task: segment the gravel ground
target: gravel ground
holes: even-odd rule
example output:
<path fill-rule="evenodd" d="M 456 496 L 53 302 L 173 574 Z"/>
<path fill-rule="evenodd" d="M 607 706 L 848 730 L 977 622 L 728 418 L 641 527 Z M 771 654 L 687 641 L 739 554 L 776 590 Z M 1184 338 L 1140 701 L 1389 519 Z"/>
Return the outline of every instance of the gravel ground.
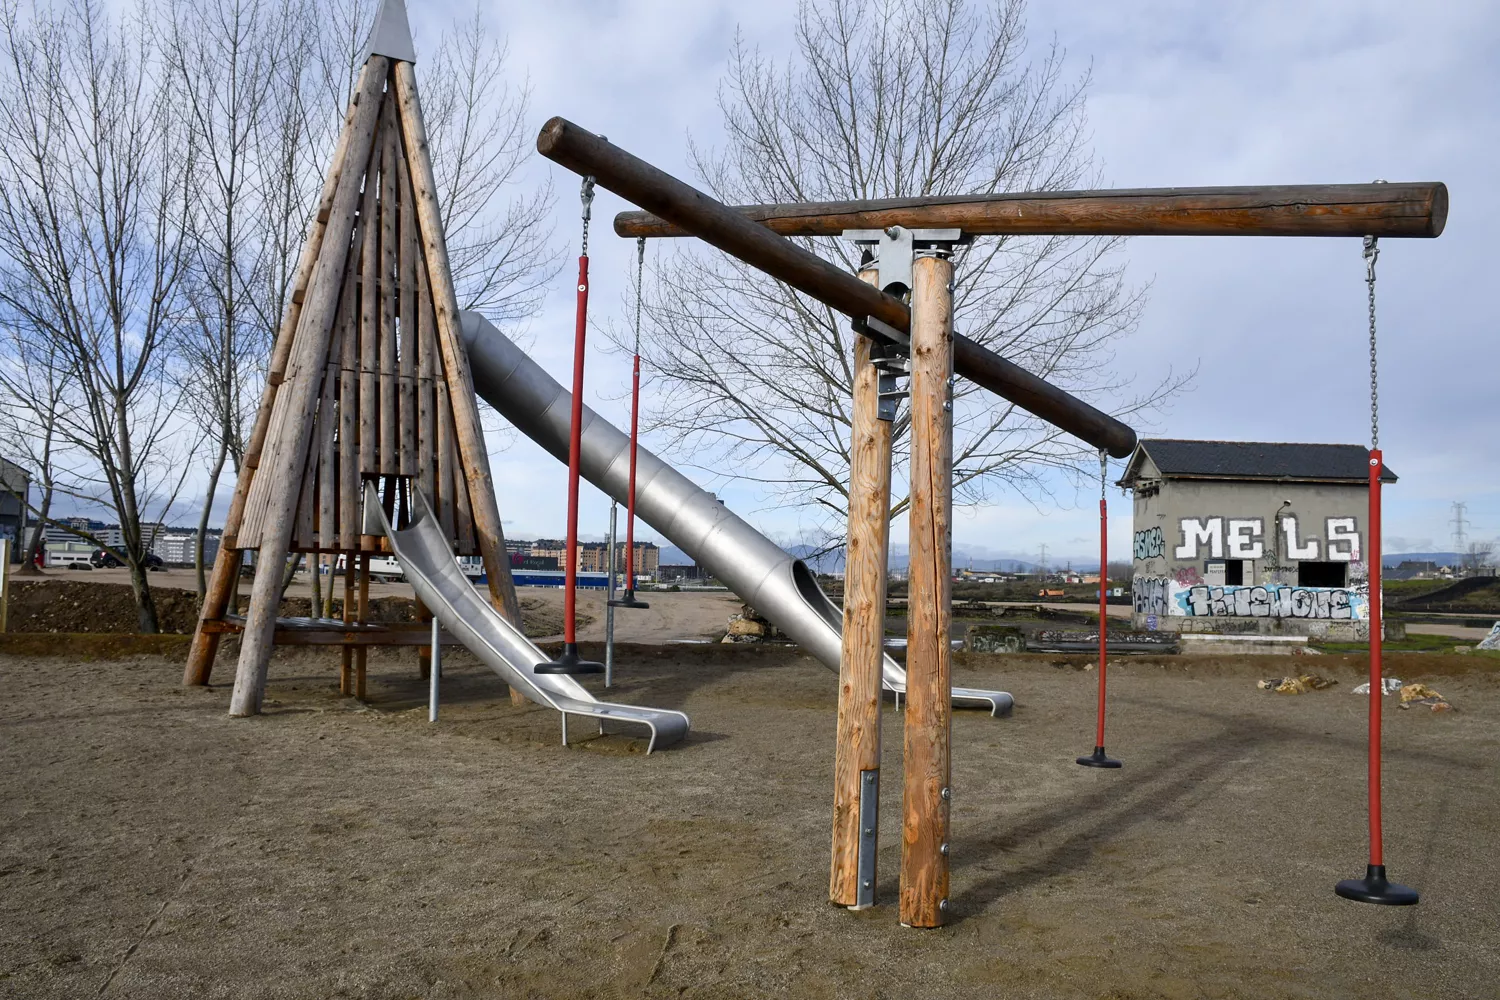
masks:
<path fill-rule="evenodd" d="M 1420 907 L 1388 910 L 1337 900 L 1332 882 L 1363 871 L 1363 700 L 1349 694 L 1361 668 L 1356 657 L 1298 662 L 1341 680 L 1334 689 L 1296 697 L 1260 693 L 1254 679 L 1289 668 L 1287 659 L 1123 661 L 1112 672 L 1110 750 L 1127 762 L 1120 772 L 1078 769 L 1071 758 L 1090 749 L 1094 677 L 1075 657 L 960 657 L 956 683 L 1007 687 L 1019 700 L 1011 720 L 962 711 L 954 717 L 953 923 L 935 932 L 900 928 L 894 906 L 899 856 L 901 716 L 887 705 L 879 908 L 854 914 L 825 903 L 835 690 L 833 674 L 787 648 L 672 646 L 623 650 L 615 699 L 687 710 L 695 726 L 686 744 L 645 757 L 641 739 L 611 735 L 561 747 L 555 713 L 509 705 L 493 677 L 462 653 L 449 658 L 442 722 L 429 726 L 411 655 L 372 655 L 370 705 L 336 694 L 336 657 L 286 649 L 277 654 L 264 718 L 227 719 L 228 670 L 210 690 L 180 690 L 180 663 L 161 656 L 85 664 L 60 657 L 0 657 L 0 995 L 20 997 L 1112 997 L 1496 997 L 1499 979 L 1500 683 L 1487 656 L 1393 658 L 1391 673 L 1432 683 L 1459 707 L 1455 713 L 1387 712 L 1387 851 L 1393 874 L 1423 890 Z"/>

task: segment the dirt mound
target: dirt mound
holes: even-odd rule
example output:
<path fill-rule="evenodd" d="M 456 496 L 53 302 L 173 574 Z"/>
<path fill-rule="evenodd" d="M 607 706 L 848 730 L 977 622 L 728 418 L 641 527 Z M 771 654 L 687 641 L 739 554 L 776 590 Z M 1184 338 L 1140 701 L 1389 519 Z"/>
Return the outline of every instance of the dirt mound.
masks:
<path fill-rule="evenodd" d="M 38 581 L 15 580 L 11 585 L 7 628 L 13 632 L 46 633 L 137 633 L 139 629 L 135 599 L 130 585 L 98 583 L 76 580 L 49 580 Z M 160 631 L 164 633 L 190 634 L 196 626 L 198 607 L 196 593 L 189 591 L 153 587 Z"/>
<path fill-rule="evenodd" d="M 135 600 L 130 585 L 67 579 L 13 581 L 10 592 L 8 631 L 18 633 L 135 633 L 139 631 Z M 161 634 L 190 634 L 195 630 L 199 608 L 195 591 L 158 587 L 152 589 Z M 562 631 L 562 613 L 541 600 L 526 597 L 521 603 L 526 635 L 534 637 L 554 635 Z M 411 622 L 417 620 L 413 599 L 392 596 L 371 599 L 368 620 L 380 622 Z M 313 613 L 309 597 L 290 597 L 283 600 L 278 613 L 283 617 L 310 617 Z M 248 609 L 249 595 L 243 591 L 238 598 L 241 614 Z M 577 622 L 581 629 L 592 621 L 592 616 L 580 611 Z M 333 617 L 343 616 L 342 599 L 333 601 Z"/>

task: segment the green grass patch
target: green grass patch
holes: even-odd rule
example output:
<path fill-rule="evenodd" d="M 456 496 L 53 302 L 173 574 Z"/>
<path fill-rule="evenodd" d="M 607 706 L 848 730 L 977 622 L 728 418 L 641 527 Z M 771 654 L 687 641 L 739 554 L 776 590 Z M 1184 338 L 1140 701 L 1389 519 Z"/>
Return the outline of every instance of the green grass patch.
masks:
<path fill-rule="evenodd" d="M 1450 653 L 1458 646 L 1472 645 L 1473 643 L 1451 636 L 1411 633 L 1403 640 L 1387 640 L 1382 647 L 1384 651 L 1401 652 Z M 1308 645 L 1321 651 L 1329 653 L 1363 653 L 1369 648 L 1366 642 L 1341 642 L 1313 640 Z M 1483 653 L 1488 651 L 1475 651 Z"/>

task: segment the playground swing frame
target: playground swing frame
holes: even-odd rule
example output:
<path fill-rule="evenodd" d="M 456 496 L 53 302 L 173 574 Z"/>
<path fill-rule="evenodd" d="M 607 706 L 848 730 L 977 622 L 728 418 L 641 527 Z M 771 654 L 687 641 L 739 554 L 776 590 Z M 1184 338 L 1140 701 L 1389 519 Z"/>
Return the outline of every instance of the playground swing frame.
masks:
<path fill-rule="evenodd" d="M 791 243 L 786 236 L 835 236 L 851 230 L 957 230 L 947 243 L 977 235 L 1172 235 L 1435 238 L 1447 222 L 1448 194 L 1441 182 L 1039 193 L 943 197 L 730 208 L 564 118 L 552 118 L 540 131 L 537 150 L 642 208 L 616 216 L 615 231 L 624 238 L 695 236 L 850 317 L 857 333 L 851 457 L 850 546 L 860 537 L 875 549 L 860 561 L 883 570 L 889 505 L 888 436 L 883 498 L 879 476 L 860 476 L 854 468 L 862 449 L 881 461 L 878 425 L 879 397 L 878 380 L 860 375 L 875 364 L 866 340 L 873 340 L 881 353 L 904 350 L 912 361 L 912 575 L 935 589 L 933 615 L 910 617 L 900 921 L 911 926 L 940 926 L 948 911 L 948 755 L 951 678 L 948 672 L 947 614 L 952 555 L 945 544 L 916 544 L 924 539 L 943 539 L 951 496 L 951 409 L 948 373 L 958 373 L 1117 458 L 1132 453 L 1137 437 L 1126 425 L 953 332 L 947 255 L 934 246 L 913 262 L 914 283 L 911 306 L 884 291 L 866 272 L 856 277 Z M 878 787 L 879 697 L 880 630 L 850 628 L 880 592 L 846 579 L 844 661 L 841 672 L 830 898 L 857 909 L 873 902 L 874 813 L 861 799 Z M 1371 722 L 1372 833 L 1378 799 L 1378 722 Z M 856 744 L 874 768 L 846 766 Z M 1101 658 L 1104 654 L 1104 600 L 1101 592 Z M 851 657 L 850 646 L 862 639 L 866 649 Z M 1372 652 L 1377 660 L 1379 638 L 1372 633 Z"/>

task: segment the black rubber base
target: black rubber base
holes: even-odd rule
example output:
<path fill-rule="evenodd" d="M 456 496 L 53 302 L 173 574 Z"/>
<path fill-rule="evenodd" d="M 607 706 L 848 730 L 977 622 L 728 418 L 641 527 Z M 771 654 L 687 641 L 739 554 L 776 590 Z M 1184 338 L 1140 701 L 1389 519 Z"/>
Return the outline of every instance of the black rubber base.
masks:
<path fill-rule="evenodd" d="M 1407 886 L 1387 881 L 1384 865 L 1368 865 L 1366 878 L 1360 879 L 1351 879 L 1340 881 L 1335 888 L 1336 895 L 1350 900 L 1381 905 L 1416 905 L 1419 901 L 1419 893 Z"/>
<path fill-rule="evenodd" d="M 1076 763 L 1082 766 L 1098 768 L 1119 768 L 1123 766 L 1121 761 L 1110 758 L 1106 755 L 1103 746 L 1097 746 L 1091 755 L 1076 757 Z"/>
<path fill-rule="evenodd" d="M 564 674 L 568 675 L 599 674 L 605 672 L 604 664 L 580 659 L 576 642 L 564 645 L 564 651 L 557 660 L 540 663 L 534 666 L 534 674 Z"/>
<path fill-rule="evenodd" d="M 608 606 L 620 608 L 639 609 L 646 609 L 650 607 L 649 603 L 637 600 L 633 590 L 625 590 L 622 599 L 611 600 L 607 602 Z"/>

